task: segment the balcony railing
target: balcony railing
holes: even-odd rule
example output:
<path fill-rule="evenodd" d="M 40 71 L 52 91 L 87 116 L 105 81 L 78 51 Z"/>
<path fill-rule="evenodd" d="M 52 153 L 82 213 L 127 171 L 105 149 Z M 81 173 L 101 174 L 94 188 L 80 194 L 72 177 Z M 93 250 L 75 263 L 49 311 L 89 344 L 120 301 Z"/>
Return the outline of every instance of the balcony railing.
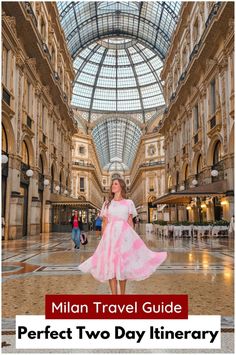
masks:
<path fill-rule="evenodd" d="M 189 61 L 191 62 L 193 58 L 198 52 L 201 44 L 201 39 L 194 47 L 189 57 Z"/>
<path fill-rule="evenodd" d="M 47 44 L 44 42 L 42 42 L 42 46 L 44 53 L 46 53 L 49 57 L 50 61 L 51 59 L 51 55 L 48 48 Z"/>
<path fill-rule="evenodd" d="M 10 106 L 11 100 L 11 96 L 9 92 L 5 89 L 3 89 L 2 97 L 4 101 L 9 105 L 7 106 Z"/>
<path fill-rule="evenodd" d="M 217 13 L 220 7 L 221 3 L 222 2 L 218 2 L 215 4 L 214 5 L 209 15 L 205 24 L 206 29 L 207 28 L 211 22 L 214 16 L 216 16 Z"/>
<path fill-rule="evenodd" d="M 159 165 L 163 165 L 166 163 L 163 161 L 157 161 L 159 162 L 155 162 L 143 163 L 139 165 L 139 168 L 144 167 L 154 166 Z"/>
<path fill-rule="evenodd" d="M 24 5 L 27 12 L 29 14 L 32 16 L 32 21 L 33 21 L 36 28 L 37 28 L 37 19 L 31 6 L 30 2 L 22 2 L 23 6 Z"/>
<path fill-rule="evenodd" d="M 87 167 L 91 167 L 95 168 L 95 165 L 91 164 L 92 163 L 83 162 L 73 161 L 72 164 L 75 165 L 83 166 Z"/>

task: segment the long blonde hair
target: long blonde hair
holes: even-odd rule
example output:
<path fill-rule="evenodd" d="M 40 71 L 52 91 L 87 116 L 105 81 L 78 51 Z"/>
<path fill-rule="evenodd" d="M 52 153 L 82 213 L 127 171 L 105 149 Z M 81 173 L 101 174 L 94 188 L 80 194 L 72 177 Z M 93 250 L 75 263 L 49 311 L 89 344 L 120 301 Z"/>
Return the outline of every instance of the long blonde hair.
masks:
<path fill-rule="evenodd" d="M 119 182 L 121 189 L 121 194 L 122 198 L 126 199 L 126 185 L 124 180 L 120 178 L 114 178 L 112 181 L 109 191 L 108 199 L 106 205 L 104 206 L 108 208 L 111 202 L 114 197 L 115 194 L 112 191 L 112 187 L 113 181 L 117 180 Z"/>

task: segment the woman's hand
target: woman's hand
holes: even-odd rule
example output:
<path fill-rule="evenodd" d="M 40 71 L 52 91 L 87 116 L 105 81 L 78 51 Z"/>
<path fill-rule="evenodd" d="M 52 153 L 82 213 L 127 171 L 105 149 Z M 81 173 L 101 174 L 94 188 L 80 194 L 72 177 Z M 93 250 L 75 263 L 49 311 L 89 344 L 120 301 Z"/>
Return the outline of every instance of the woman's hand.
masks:
<path fill-rule="evenodd" d="M 102 219 L 102 228 L 101 233 L 103 236 L 107 223 L 107 219 L 108 218 L 104 217 Z"/>

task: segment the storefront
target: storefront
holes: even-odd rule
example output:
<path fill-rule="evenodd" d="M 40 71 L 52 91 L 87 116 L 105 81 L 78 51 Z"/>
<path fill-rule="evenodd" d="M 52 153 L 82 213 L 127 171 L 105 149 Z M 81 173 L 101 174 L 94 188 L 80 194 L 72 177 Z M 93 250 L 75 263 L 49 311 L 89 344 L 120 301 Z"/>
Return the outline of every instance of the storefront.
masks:
<path fill-rule="evenodd" d="M 51 220 L 52 226 L 52 232 L 71 232 L 71 225 L 70 221 L 74 210 L 77 210 L 79 217 L 82 221 L 84 230 L 87 231 L 93 229 L 94 223 L 98 209 L 95 205 L 88 201 L 78 201 L 78 199 L 68 198 L 64 201 L 56 201 L 52 202 L 52 222 Z"/>
<path fill-rule="evenodd" d="M 226 181 L 220 181 L 189 189 L 188 190 L 169 193 L 159 198 L 153 202 L 153 206 L 164 204 L 168 205 L 169 219 L 168 217 L 169 222 L 183 221 L 198 222 L 203 222 L 218 221 L 223 219 L 229 221 L 231 217 L 230 214 L 229 203 L 230 203 L 228 195 Z"/>

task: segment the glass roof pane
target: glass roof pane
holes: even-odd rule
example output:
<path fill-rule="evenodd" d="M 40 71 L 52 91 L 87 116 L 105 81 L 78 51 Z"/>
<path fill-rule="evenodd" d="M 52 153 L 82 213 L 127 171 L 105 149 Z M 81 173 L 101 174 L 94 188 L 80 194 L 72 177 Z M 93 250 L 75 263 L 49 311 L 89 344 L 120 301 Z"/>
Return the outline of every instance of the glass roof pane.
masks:
<path fill-rule="evenodd" d="M 106 121 L 99 124 L 93 129 L 92 134 L 98 154 L 102 167 L 108 169 L 111 164 L 117 165 L 114 170 L 121 168 L 126 170 L 130 168 L 140 140 L 142 133 L 141 131 L 134 123 L 124 119 L 115 118 Z M 130 148 L 132 145 L 132 151 Z M 100 158 L 103 157 L 103 160 Z"/>
<path fill-rule="evenodd" d="M 90 1 L 70 2 L 67 1 L 63 2 L 58 1 L 57 5 L 61 21 L 72 56 L 75 57 L 78 51 L 87 44 L 91 38 L 95 41 L 108 35 L 114 34 L 118 32 L 134 38 L 142 38 L 147 45 L 157 51 L 161 57 L 162 60 L 166 54 L 166 49 L 163 43 L 156 41 L 156 35 L 160 34 L 163 38 L 165 42 L 170 42 L 171 35 L 177 22 L 181 5 L 181 1 L 166 2 L 162 1 L 136 2 L 94 2 Z M 75 47 L 71 43 L 74 37 L 77 38 Z M 121 44 L 117 42 L 116 46 Z M 125 45 L 124 41 L 122 44 Z"/>

